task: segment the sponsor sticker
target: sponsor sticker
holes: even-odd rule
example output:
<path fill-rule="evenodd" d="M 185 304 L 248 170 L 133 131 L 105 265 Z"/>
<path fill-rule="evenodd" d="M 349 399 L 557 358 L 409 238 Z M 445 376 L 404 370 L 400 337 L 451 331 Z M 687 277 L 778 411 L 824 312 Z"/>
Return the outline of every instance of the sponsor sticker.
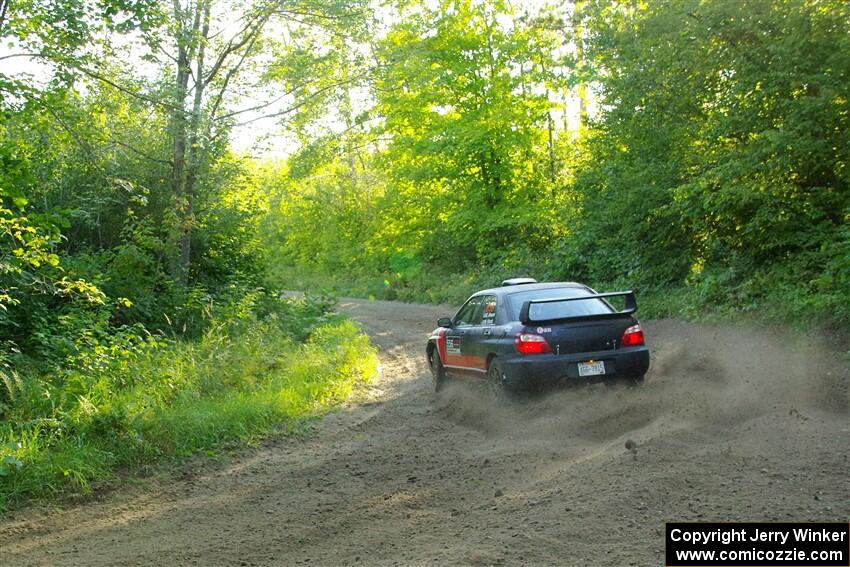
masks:
<path fill-rule="evenodd" d="M 456 337 L 446 337 L 446 350 L 447 354 L 456 355 L 460 355 L 461 353 L 460 345 L 461 341 L 460 337 L 454 336 Z"/>

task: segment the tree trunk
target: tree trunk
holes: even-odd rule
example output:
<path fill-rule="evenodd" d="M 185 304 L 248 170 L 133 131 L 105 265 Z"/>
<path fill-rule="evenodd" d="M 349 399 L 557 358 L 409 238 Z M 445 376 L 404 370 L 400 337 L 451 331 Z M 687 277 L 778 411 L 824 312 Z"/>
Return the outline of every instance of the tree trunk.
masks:
<path fill-rule="evenodd" d="M 575 49 L 576 63 L 579 73 L 583 73 L 585 63 L 584 59 L 583 30 L 580 19 L 579 13 L 583 7 L 584 1 L 576 1 L 574 9 L 574 19 Z M 587 87 L 582 77 L 577 87 L 577 93 L 579 100 L 579 108 L 578 127 L 579 131 L 586 123 L 587 119 Z"/>
<path fill-rule="evenodd" d="M 180 237 L 180 273 L 183 278 L 181 282 L 182 286 L 187 286 L 191 263 L 191 237 L 195 222 L 194 213 L 194 196 L 195 186 L 203 160 L 204 149 L 200 137 L 205 83 L 203 79 L 205 67 L 205 48 L 209 33 L 211 2 L 198 3 L 197 10 L 203 10 L 203 23 L 195 58 L 196 68 L 193 102 L 187 137 L 188 141 L 185 183 L 183 192 L 184 212 L 184 220 Z"/>
<path fill-rule="evenodd" d="M 342 113 L 344 114 L 345 126 L 344 144 L 347 162 L 352 189 L 355 195 L 357 194 L 358 184 L 358 179 L 356 167 L 356 158 L 352 136 L 352 131 L 354 127 L 354 121 L 350 91 L 350 87 L 347 83 L 344 88 L 342 102 Z M 344 77 L 347 79 L 347 72 Z"/>
<path fill-rule="evenodd" d="M 188 266 L 183 257 L 183 242 L 186 232 L 191 230 L 189 213 L 191 208 L 186 196 L 188 130 L 186 104 L 193 46 L 196 40 L 201 18 L 200 6 L 195 5 L 191 28 L 187 29 L 185 19 L 186 15 L 178 0 L 174 0 L 173 4 L 175 21 L 178 27 L 176 37 L 177 56 L 173 106 L 171 118 L 171 125 L 173 141 L 171 186 L 175 207 L 175 225 L 173 229 L 171 262 L 170 263 L 172 277 L 182 289 L 186 289 L 188 282 Z"/>
<path fill-rule="evenodd" d="M 554 137 L 554 124 L 550 108 L 547 112 L 548 123 L 547 121 L 548 137 L 549 169 L 549 179 L 551 186 L 552 197 L 554 198 L 555 194 L 555 160 Z"/>
<path fill-rule="evenodd" d="M 181 264 L 177 250 L 179 239 L 178 235 L 182 232 L 183 214 L 183 191 L 185 180 L 186 150 L 187 143 L 186 132 L 186 120 L 182 104 L 185 100 L 188 78 L 186 67 L 187 56 L 186 49 L 181 47 L 178 51 L 178 68 L 176 76 L 174 101 L 178 103 L 172 111 L 172 133 L 173 143 L 171 181 L 172 193 L 175 209 L 175 214 L 172 243 L 174 249 L 171 256 L 170 267 L 172 278 L 184 286 L 187 280 L 181 272 Z"/>
<path fill-rule="evenodd" d="M 9 0 L 0 0 L 0 34 L 2 34 L 3 27 L 5 22 L 9 4 Z"/>

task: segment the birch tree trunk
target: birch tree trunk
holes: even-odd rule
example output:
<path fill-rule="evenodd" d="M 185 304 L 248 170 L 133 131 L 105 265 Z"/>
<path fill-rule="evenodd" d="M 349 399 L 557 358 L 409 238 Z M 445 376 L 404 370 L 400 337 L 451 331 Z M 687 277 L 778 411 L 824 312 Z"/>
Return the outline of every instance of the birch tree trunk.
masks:
<path fill-rule="evenodd" d="M 205 84 L 203 80 L 206 44 L 209 32 L 211 0 L 199 0 L 183 8 L 178 0 L 173 0 L 173 8 L 176 27 L 176 45 L 174 97 L 171 113 L 173 142 L 171 184 L 175 210 L 172 244 L 171 274 L 174 280 L 184 292 L 188 285 L 191 262 L 191 238 L 194 222 L 194 191 L 203 152 L 199 138 Z M 193 79 L 191 91 L 193 95 L 191 109 L 186 107 L 190 92 L 189 79 Z M 194 76 L 192 70 L 193 63 L 195 68 Z"/>
<path fill-rule="evenodd" d="M 175 76 L 173 99 L 171 107 L 172 155 L 171 188 L 175 207 L 171 243 L 172 252 L 170 265 L 172 278 L 184 289 L 188 282 L 188 272 L 185 268 L 180 251 L 183 235 L 186 230 L 186 207 L 185 196 L 186 170 L 186 157 L 188 141 L 188 126 L 186 112 L 186 102 L 191 71 L 190 64 L 192 46 L 200 25 L 200 12 L 196 10 L 192 16 L 191 23 L 187 22 L 188 9 L 184 9 L 179 0 L 173 0 L 173 12 L 176 30 L 175 37 L 176 41 Z"/>

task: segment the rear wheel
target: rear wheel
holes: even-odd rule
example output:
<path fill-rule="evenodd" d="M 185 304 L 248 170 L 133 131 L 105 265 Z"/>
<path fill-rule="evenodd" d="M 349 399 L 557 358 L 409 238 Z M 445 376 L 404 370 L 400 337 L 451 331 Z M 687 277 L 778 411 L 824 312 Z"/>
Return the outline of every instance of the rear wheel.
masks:
<path fill-rule="evenodd" d="M 488 365 L 487 381 L 487 385 L 493 399 L 499 402 L 506 402 L 510 396 L 510 392 L 505 384 L 504 377 L 504 373 L 498 358 L 493 358 Z"/>
<path fill-rule="evenodd" d="M 436 350 L 436 348 L 432 348 L 428 350 L 428 359 L 432 377 L 432 382 L 433 390 L 436 392 L 440 391 L 444 386 L 446 379 L 446 372 L 439 355 Z"/>

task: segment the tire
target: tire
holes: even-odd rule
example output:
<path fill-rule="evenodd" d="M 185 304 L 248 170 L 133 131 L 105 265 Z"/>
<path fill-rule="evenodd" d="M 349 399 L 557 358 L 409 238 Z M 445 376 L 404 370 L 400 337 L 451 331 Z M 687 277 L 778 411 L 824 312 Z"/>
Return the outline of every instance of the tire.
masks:
<path fill-rule="evenodd" d="M 504 382 L 504 374 L 499 359 L 494 357 L 488 365 L 487 378 L 487 387 L 493 399 L 498 403 L 505 403 L 511 399 L 511 393 Z"/>
<path fill-rule="evenodd" d="M 446 381 L 446 372 L 436 348 L 432 348 L 428 350 L 428 359 L 430 370 L 431 370 L 433 391 L 438 392 L 442 389 Z"/>

